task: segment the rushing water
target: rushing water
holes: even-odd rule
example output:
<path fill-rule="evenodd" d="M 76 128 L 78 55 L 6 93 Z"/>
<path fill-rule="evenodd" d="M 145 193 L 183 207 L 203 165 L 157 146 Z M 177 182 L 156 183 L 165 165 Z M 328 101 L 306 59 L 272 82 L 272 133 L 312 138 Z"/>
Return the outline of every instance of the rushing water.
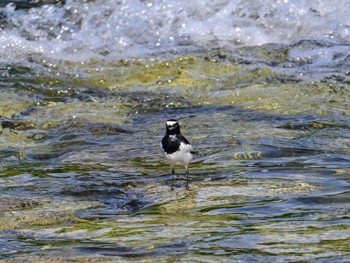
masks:
<path fill-rule="evenodd" d="M 350 262 L 350 101 L 349 18 L 350 4 L 346 1 L 277 1 L 239 0 L 201 1 L 73 1 L 15 1 L 17 5 L 4 1 L 0 5 L 0 158 L 0 261 L 9 262 Z M 170 190 L 171 174 L 161 155 L 159 143 L 164 133 L 165 121 L 170 118 L 179 118 L 184 135 L 191 141 L 197 153 L 190 167 L 191 176 L 190 190 L 186 190 L 180 175 L 174 191 Z"/>

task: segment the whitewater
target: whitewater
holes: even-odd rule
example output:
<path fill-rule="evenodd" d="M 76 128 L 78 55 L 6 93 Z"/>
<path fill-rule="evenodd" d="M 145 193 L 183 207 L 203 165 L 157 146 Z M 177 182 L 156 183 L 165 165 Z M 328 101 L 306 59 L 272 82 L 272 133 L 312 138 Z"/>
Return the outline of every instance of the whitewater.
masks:
<path fill-rule="evenodd" d="M 350 31 L 349 1 L 341 0 L 335 4 L 329 1 L 315 0 L 286 0 L 262 1 L 257 0 L 241 1 L 237 0 L 199 1 L 173 1 L 169 0 L 153 1 L 126 0 L 122 1 L 107 0 L 89 1 L 68 0 L 33 8 L 16 8 L 16 4 L 9 4 L 0 9 L 1 24 L 0 41 L 0 56 L 2 61 L 17 62 L 36 60 L 68 60 L 75 61 L 98 60 L 117 60 L 122 58 L 156 56 L 165 56 L 171 54 L 180 54 L 188 51 L 218 48 L 232 50 L 240 46 L 253 46 L 271 43 L 289 44 L 302 39 L 314 39 L 340 44 L 348 44 Z"/>

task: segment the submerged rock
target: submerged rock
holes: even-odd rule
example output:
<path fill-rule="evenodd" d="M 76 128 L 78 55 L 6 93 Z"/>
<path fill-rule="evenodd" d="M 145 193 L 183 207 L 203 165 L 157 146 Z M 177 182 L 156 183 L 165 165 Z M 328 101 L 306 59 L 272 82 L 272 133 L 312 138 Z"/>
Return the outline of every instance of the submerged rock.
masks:
<path fill-rule="evenodd" d="M 0 230 L 13 229 L 24 229 L 27 227 L 53 225 L 62 222 L 75 222 L 81 220 L 74 215 L 75 211 L 101 206 L 101 203 L 94 201 L 74 201 L 76 202 L 59 200 L 43 200 L 39 202 L 34 200 L 24 199 L 24 200 L 13 198 L 0 198 L 0 211 L 1 215 L 0 222 Z"/>
<path fill-rule="evenodd" d="M 10 211 L 8 210 L 15 211 L 13 210 L 31 209 L 40 205 L 40 204 L 38 201 L 30 199 L 19 199 L 15 198 L 1 197 L 0 200 L 0 213 L 4 211 Z"/>

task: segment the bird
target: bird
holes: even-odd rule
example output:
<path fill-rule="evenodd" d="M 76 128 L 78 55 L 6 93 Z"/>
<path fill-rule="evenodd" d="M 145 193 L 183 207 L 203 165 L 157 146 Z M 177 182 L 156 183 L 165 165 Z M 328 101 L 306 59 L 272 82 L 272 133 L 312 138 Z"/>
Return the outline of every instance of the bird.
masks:
<path fill-rule="evenodd" d="M 174 165 L 181 165 L 185 167 L 186 173 L 186 189 L 189 190 L 189 165 L 193 157 L 193 147 L 185 137 L 181 134 L 179 122 L 175 119 L 170 119 L 166 121 L 166 133 L 161 142 L 161 146 L 165 160 L 169 163 L 171 171 L 172 171 L 173 177 L 171 188 L 173 191 L 174 181 L 176 176 L 175 171 Z"/>

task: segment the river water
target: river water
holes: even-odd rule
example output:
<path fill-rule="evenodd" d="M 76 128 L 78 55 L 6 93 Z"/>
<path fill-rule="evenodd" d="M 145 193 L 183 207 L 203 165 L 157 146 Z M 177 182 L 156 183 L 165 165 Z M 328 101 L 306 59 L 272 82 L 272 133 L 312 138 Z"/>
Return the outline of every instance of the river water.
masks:
<path fill-rule="evenodd" d="M 238 0 L 198 1 L 112 1 L 112 0 L 33 1 L 16 1 L 17 6 L 4 0 L 0 6 L 0 161 L 0 261 L 7 262 L 344 262 L 350 261 L 350 98 L 349 93 L 350 73 L 350 4 L 346 1 L 292 0 L 278 1 Z M 169 190 L 172 176 L 161 154 L 159 143 L 165 132 L 165 120 L 177 117 L 184 133 L 197 152 L 190 166 L 190 190 L 185 190 L 182 167 L 177 168 L 178 178 L 174 191 Z"/>

